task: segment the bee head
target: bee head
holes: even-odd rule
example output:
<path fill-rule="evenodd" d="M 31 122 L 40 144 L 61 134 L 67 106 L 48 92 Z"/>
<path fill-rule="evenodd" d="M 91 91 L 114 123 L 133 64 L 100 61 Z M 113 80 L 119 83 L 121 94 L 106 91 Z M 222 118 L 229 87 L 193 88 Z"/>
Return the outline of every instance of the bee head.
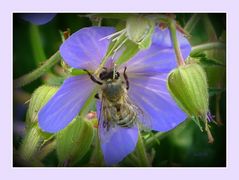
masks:
<path fill-rule="evenodd" d="M 99 74 L 99 78 L 102 80 L 117 79 L 120 77 L 120 73 L 118 72 L 114 72 L 114 70 L 108 70 L 107 68 L 103 68 L 103 71 Z"/>

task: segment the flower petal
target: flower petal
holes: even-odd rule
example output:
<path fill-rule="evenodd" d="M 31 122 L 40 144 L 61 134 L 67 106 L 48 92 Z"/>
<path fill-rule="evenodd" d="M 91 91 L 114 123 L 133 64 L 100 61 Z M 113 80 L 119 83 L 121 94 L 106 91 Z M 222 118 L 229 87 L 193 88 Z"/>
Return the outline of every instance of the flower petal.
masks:
<path fill-rule="evenodd" d="M 148 74 L 163 73 L 171 71 L 172 69 L 176 67 L 176 58 L 173 46 L 171 41 L 170 34 L 168 29 L 162 30 L 159 29 L 159 28 L 155 28 L 155 32 L 153 35 L 153 42 L 150 48 L 140 52 L 129 61 L 126 65 L 130 71 L 139 74 Z M 191 47 L 187 39 L 179 32 L 177 32 L 177 34 L 182 54 L 184 58 L 185 60 L 186 58 L 190 54 L 191 48 Z"/>
<path fill-rule="evenodd" d="M 142 123 L 145 123 L 146 120 L 150 121 L 146 126 L 149 124 L 151 125 L 151 129 L 158 131 L 167 131 L 172 129 L 176 127 L 180 123 L 186 119 L 186 114 L 180 110 L 180 109 L 176 104 L 169 93 L 166 86 L 166 82 L 167 74 L 162 74 L 154 76 L 132 76 L 129 72 L 128 75 L 130 88 L 129 91 L 129 96 L 132 100 L 143 112 L 143 116 L 138 116 Z"/>
<path fill-rule="evenodd" d="M 172 40 L 171 39 L 170 32 L 168 28 L 164 29 L 157 27 L 156 26 L 155 31 L 152 37 L 152 41 L 155 45 L 156 44 L 162 48 L 173 48 Z M 190 44 L 187 39 L 181 32 L 177 31 L 177 38 L 181 49 L 185 49 L 186 48 L 191 49 Z"/>
<path fill-rule="evenodd" d="M 110 27 L 88 27 L 80 30 L 71 35 L 65 42 L 61 45 L 60 50 L 61 55 L 67 64 L 68 64 L 72 67 L 82 69 L 95 70 L 99 65 L 102 59 L 106 53 L 107 51 L 108 46 L 110 42 L 108 39 L 101 39 L 113 33 L 114 32 L 114 28 Z"/>
<path fill-rule="evenodd" d="M 103 127 L 104 118 L 101 112 L 101 109 L 99 101 L 97 103 L 97 114 L 99 115 L 101 114 L 100 118 L 98 115 L 99 123 L 98 131 L 101 143 L 101 147 L 104 157 L 105 162 L 107 166 L 111 166 L 121 161 L 129 154 L 135 149 L 138 139 L 138 130 L 137 126 L 135 126 L 131 128 L 123 128 L 119 126 L 116 125 L 108 130 L 107 129 Z"/>
<path fill-rule="evenodd" d="M 48 102 L 40 111 L 38 116 L 39 120 L 39 125 L 42 130 L 45 131 L 53 133 L 58 131 L 66 127 L 71 121 L 79 112 L 81 108 L 89 96 L 92 91 L 94 87 L 94 83 L 89 79 L 88 75 L 83 75 L 79 76 L 71 77 L 65 80 L 64 83 L 55 95 Z"/>
<path fill-rule="evenodd" d="M 30 22 L 36 25 L 42 25 L 47 23 L 51 21 L 56 15 L 56 13 L 21 13 L 19 16 L 26 21 Z"/>

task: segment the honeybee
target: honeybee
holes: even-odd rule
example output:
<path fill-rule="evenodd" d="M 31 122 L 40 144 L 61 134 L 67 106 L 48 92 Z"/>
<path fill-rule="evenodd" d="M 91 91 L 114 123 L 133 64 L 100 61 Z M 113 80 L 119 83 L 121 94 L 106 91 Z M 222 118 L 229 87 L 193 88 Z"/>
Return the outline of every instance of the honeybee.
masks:
<path fill-rule="evenodd" d="M 129 88 L 129 83 L 128 78 L 126 74 L 126 66 L 123 72 L 123 77 L 121 77 L 121 74 L 114 69 L 108 69 L 104 67 L 98 78 L 94 77 L 88 70 L 84 69 L 90 77 L 92 81 L 100 85 L 99 93 L 95 95 L 96 98 L 101 100 L 101 113 L 100 118 L 103 114 L 103 118 L 98 120 L 104 122 L 98 122 L 103 124 L 103 128 L 107 131 L 117 125 L 124 128 L 129 128 L 135 125 L 137 118 L 138 113 L 140 109 L 130 101 L 129 97 L 127 92 Z"/>

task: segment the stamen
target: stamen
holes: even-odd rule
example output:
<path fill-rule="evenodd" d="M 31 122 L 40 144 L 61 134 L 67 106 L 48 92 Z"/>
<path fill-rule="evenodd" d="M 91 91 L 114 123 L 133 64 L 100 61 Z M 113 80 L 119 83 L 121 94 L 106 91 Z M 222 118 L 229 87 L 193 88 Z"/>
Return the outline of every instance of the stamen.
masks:
<path fill-rule="evenodd" d="M 124 29 L 122 30 L 117 32 L 104 37 L 99 40 L 100 41 L 106 39 L 110 39 L 116 36 L 117 36 L 117 35 L 122 33 L 122 34 L 127 30 Z"/>
<path fill-rule="evenodd" d="M 208 113 L 207 111 L 207 118 L 208 122 L 212 122 L 214 120 L 215 116 L 211 114 L 210 110 Z"/>

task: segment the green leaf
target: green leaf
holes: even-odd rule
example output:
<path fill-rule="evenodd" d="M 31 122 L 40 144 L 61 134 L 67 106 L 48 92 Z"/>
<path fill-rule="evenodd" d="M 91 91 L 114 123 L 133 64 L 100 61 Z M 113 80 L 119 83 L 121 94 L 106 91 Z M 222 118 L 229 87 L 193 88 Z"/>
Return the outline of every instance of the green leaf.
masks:
<path fill-rule="evenodd" d="M 185 148 L 190 148 L 192 146 L 193 142 L 193 136 L 194 130 L 191 126 L 193 122 L 192 121 L 190 118 L 187 118 L 187 119 L 173 130 L 171 132 L 169 135 L 169 138 L 172 143 L 178 147 Z"/>
<path fill-rule="evenodd" d="M 77 163 L 80 159 L 82 159 L 89 149 L 93 141 L 94 137 L 94 133 L 93 128 L 91 123 L 81 118 L 77 117 L 64 129 L 57 133 L 56 138 L 56 149 L 60 164 L 62 165 L 66 163 L 70 166 L 72 166 Z"/>
<path fill-rule="evenodd" d="M 203 14 L 202 17 L 204 18 L 202 18 L 205 28 L 205 32 L 206 30 L 205 35 L 206 33 L 208 37 L 208 41 L 214 42 L 212 41 L 217 41 L 217 37 L 215 29 L 213 26 L 213 25 L 208 15 L 209 14 Z"/>
<path fill-rule="evenodd" d="M 197 14 L 193 14 L 187 22 L 185 26 L 184 25 L 184 30 L 189 33 L 193 32 L 192 31 L 195 27 L 199 21 L 201 17 L 201 15 L 196 13 Z"/>
<path fill-rule="evenodd" d="M 94 167 L 100 167 L 104 166 L 104 159 L 101 149 L 100 141 L 99 136 L 96 136 L 94 139 L 93 145 L 94 143 L 94 148 L 92 153 L 90 161 L 90 165 Z M 98 129 L 94 129 L 96 135 L 98 133 L 97 130 Z"/>

